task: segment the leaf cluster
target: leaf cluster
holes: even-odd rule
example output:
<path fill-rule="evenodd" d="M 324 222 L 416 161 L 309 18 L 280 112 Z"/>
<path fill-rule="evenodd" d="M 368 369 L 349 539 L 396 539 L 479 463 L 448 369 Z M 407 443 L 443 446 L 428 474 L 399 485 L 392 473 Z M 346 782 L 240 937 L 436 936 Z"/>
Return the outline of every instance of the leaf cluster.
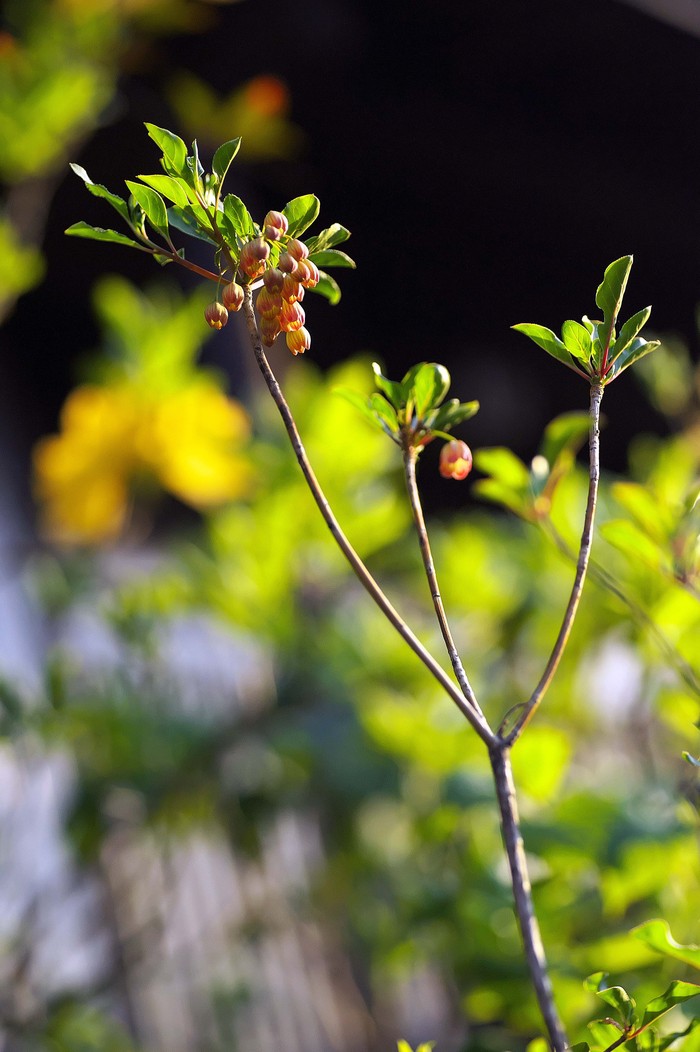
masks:
<path fill-rule="evenodd" d="M 560 339 L 550 328 L 534 323 L 522 323 L 512 326 L 515 330 L 521 332 L 559 361 L 578 374 L 605 386 L 614 380 L 628 367 L 660 346 L 659 340 L 646 341 L 640 334 L 651 313 L 651 306 L 638 311 L 622 325 L 618 334 L 616 327 L 633 260 L 630 254 L 613 262 L 606 268 L 603 279 L 596 292 L 596 304 L 603 313 L 602 320 L 592 320 L 584 315 L 581 322 L 569 319 L 563 323 Z"/>

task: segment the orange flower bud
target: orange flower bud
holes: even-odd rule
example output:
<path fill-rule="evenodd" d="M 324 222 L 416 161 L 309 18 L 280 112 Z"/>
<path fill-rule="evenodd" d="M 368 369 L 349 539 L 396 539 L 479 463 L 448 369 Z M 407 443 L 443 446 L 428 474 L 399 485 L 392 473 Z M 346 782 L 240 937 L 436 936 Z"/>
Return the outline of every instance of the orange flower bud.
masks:
<path fill-rule="evenodd" d="M 303 290 L 299 281 L 292 275 L 286 274 L 284 278 L 282 289 L 282 298 L 290 303 L 292 303 L 303 298 Z"/>
<path fill-rule="evenodd" d="M 308 259 L 303 259 L 298 261 L 296 270 L 293 275 L 305 288 L 312 288 L 317 285 L 320 277 L 318 269 L 314 263 Z"/>
<path fill-rule="evenodd" d="M 222 304 L 217 301 L 212 301 L 205 309 L 205 318 L 209 326 L 214 329 L 219 330 L 228 323 L 228 310 Z"/>
<path fill-rule="evenodd" d="M 272 267 L 265 271 L 263 278 L 263 282 L 268 291 L 273 294 L 282 292 L 285 274 L 278 268 Z"/>
<path fill-rule="evenodd" d="M 309 332 L 304 326 L 294 331 L 286 332 L 286 342 L 289 350 L 294 355 L 302 354 L 311 347 L 311 338 Z"/>
<path fill-rule="evenodd" d="M 467 444 L 459 440 L 452 440 L 443 446 L 440 454 L 439 465 L 440 474 L 446 478 L 452 478 L 456 480 L 462 480 L 469 474 L 472 468 L 472 453 Z"/>
<path fill-rule="evenodd" d="M 265 269 L 265 263 L 270 253 L 270 247 L 262 237 L 258 237 L 245 245 L 242 249 L 239 264 L 240 268 L 247 277 L 254 279 L 262 275 Z"/>
<path fill-rule="evenodd" d="M 221 300 L 225 308 L 230 311 L 237 312 L 241 307 L 244 300 L 244 290 L 239 284 L 234 281 L 224 286 L 221 291 Z"/>
<path fill-rule="evenodd" d="M 286 248 L 288 254 L 298 261 L 306 258 L 309 254 L 309 250 L 305 243 L 297 239 L 292 238 L 288 242 Z"/>
<path fill-rule="evenodd" d="M 256 306 L 261 318 L 274 318 L 279 315 L 283 302 L 280 293 L 272 293 L 264 286 L 258 294 L 256 301 Z"/>
<path fill-rule="evenodd" d="M 288 231 L 288 221 L 286 216 L 282 213 L 275 211 L 269 211 L 266 216 L 263 224 L 265 237 L 273 241 L 278 241 Z"/>
<path fill-rule="evenodd" d="M 279 321 L 282 331 L 289 332 L 298 330 L 304 325 L 305 319 L 305 313 L 303 308 L 300 303 L 296 302 L 292 303 L 284 301 L 279 317 Z"/>
<path fill-rule="evenodd" d="M 262 341 L 266 347 L 271 347 L 280 331 L 279 318 L 276 316 L 271 318 L 262 317 L 260 323 L 260 333 Z"/>
<path fill-rule="evenodd" d="M 291 274 L 295 271 L 297 264 L 297 260 L 288 252 L 282 252 L 278 262 L 278 267 L 284 274 Z"/>

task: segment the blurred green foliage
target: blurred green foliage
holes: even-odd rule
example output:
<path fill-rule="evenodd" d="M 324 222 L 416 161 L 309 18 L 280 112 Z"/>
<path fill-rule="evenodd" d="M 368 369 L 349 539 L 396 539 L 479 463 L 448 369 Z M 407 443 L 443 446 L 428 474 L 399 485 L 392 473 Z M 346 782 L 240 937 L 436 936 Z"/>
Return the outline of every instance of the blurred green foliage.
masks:
<path fill-rule="evenodd" d="M 523 1051 L 540 1030 L 512 908 L 487 758 L 480 742 L 350 577 L 308 493 L 270 402 L 254 406 L 256 435 L 249 452 L 258 483 L 248 497 L 206 515 L 202 528 L 177 537 L 149 573 L 125 570 L 112 584 L 86 555 L 45 555 L 34 568 L 55 628 L 79 605 L 98 611 L 119 658 L 109 670 L 81 664 L 80 653 L 57 652 L 47 669 L 46 694 L 20 719 L 10 690 L 5 703 L 5 731 L 20 742 L 28 737 L 68 751 L 76 767 L 76 787 L 65 831 L 82 866 L 92 865 L 113 823 L 115 791 L 127 795 L 132 824 L 170 845 L 204 828 L 226 836 L 237 851 L 254 855 L 277 814 L 290 808 L 319 816 L 326 862 L 298 909 L 341 936 L 370 1007 L 387 986 L 427 963 L 443 976 L 454 1018 L 467 1020 L 467 1052 Z M 694 981 L 694 959 L 667 950 L 697 940 L 698 790 L 696 771 L 681 758 L 684 748 L 696 750 L 700 670 L 697 540 L 698 411 L 690 365 L 662 396 L 678 426 L 670 440 L 639 438 L 630 452 L 630 482 L 605 478 L 593 574 L 567 651 L 546 703 L 514 751 L 513 759 L 537 906 L 560 1008 L 573 1037 L 604 1049 L 605 1034 L 584 1024 L 601 1013 L 585 976 L 604 971 L 633 992 L 638 1004 L 650 1002 L 675 980 Z M 496 512 L 466 495 L 464 512 L 431 525 L 444 599 L 474 687 L 493 722 L 525 697 L 547 658 L 568 594 L 586 489 L 586 472 L 573 457 L 581 422 L 573 415 L 548 427 L 539 455 L 557 485 L 540 486 L 545 468 L 484 451 L 480 462 L 494 484 L 473 487 L 520 514 Z M 368 387 L 368 362 L 350 362 L 323 379 L 306 361 L 290 370 L 285 387 L 319 478 L 348 533 L 408 620 L 437 653 L 440 645 L 409 521 L 397 452 L 332 389 Z M 262 661 L 250 701 L 212 710 L 205 695 L 192 707 L 165 656 L 168 627 L 194 615 L 214 619 Z M 114 354 L 104 376 L 119 375 L 134 354 L 156 362 L 145 311 L 122 284 L 98 299 Z M 663 916 L 676 938 L 658 932 L 636 939 L 629 929 Z M 670 1015 L 672 1032 L 682 1032 L 693 1016 L 693 1000 Z M 188 362 L 197 342 L 189 337 L 162 348 Z M 683 1052 L 700 1048 L 696 1032 L 684 1038 Z"/>

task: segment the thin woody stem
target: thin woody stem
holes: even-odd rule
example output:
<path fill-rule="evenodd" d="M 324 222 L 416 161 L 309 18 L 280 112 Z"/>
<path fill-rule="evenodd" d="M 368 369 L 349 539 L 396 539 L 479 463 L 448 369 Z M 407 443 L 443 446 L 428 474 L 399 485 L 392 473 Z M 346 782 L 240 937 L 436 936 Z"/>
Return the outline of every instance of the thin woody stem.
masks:
<path fill-rule="evenodd" d="M 441 667 L 414 634 L 395 609 L 343 532 L 313 471 L 300 436 L 293 416 L 264 352 L 254 313 L 251 289 L 248 285 L 245 289 L 244 310 L 250 339 L 258 365 L 272 397 L 279 411 L 298 462 L 314 499 L 334 539 L 362 585 L 386 617 L 447 693 L 489 748 L 495 744 L 495 736 L 482 714 L 474 709 Z"/>
<path fill-rule="evenodd" d="M 542 676 L 529 700 L 523 708 L 514 728 L 503 740 L 509 748 L 515 743 L 537 709 L 554 676 L 566 646 L 578 608 L 586 575 L 591 548 L 600 473 L 599 440 L 600 407 L 603 393 L 603 385 L 599 382 L 592 384 L 590 396 L 589 469 L 589 482 L 587 503 L 577 562 L 575 578 L 569 600 L 557 638 Z"/>
<path fill-rule="evenodd" d="M 454 672 L 464 695 L 476 712 L 483 715 L 458 653 L 443 604 L 416 479 L 416 467 L 417 455 L 414 446 L 406 444 L 403 450 L 404 466 L 407 490 L 424 566 L 437 619 Z"/>
<path fill-rule="evenodd" d="M 568 1046 L 567 1036 L 556 1007 L 538 922 L 535 914 L 532 893 L 522 835 L 520 830 L 516 794 L 512 773 L 510 750 L 501 743 L 489 751 L 501 818 L 502 832 L 509 864 L 515 907 L 524 947 L 525 956 L 538 1003 L 547 1031 L 553 1052 L 565 1052 Z"/>

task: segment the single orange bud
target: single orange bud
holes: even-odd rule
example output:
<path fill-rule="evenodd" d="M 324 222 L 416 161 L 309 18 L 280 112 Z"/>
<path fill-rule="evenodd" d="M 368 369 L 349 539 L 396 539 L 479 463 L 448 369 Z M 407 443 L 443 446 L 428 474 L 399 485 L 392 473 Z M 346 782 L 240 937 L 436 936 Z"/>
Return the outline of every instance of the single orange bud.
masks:
<path fill-rule="evenodd" d="M 309 250 L 305 243 L 297 239 L 292 238 L 288 242 L 286 248 L 288 254 L 298 261 L 306 258 L 309 254 Z"/>
<path fill-rule="evenodd" d="M 254 279 L 262 275 L 265 269 L 265 263 L 270 253 L 270 247 L 262 237 L 258 237 L 245 245 L 242 250 L 239 262 L 240 269 L 250 278 Z"/>
<path fill-rule="evenodd" d="M 244 301 L 244 290 L 239 284 L 234 281 L 224 286 L 221 291 L 221 300 L 225 308 L 230 311 L 237 312 L 241 307 Z"/>
<path fill-rule="evenodd" d="M 278 293 L 272 293 L 264 286 L 258 294 L 256 301 L 256 306 L 261 318 L 274 318 L 279 315 L 283 305 L 282 296 Z"/>
<path fill-rule="evenodd" d="M 440 474 L 446 478 L 452 478 L 456 480 L 462 480 L 469 474 L 472 468 L 472 453 L 467 444 L 459 440 L 452 440 L 443 446 L 440 454 L 439 465 Z"/>
<path fill-rule="evenodd" d="M 292 275 L 286 274 L 284 278 L 282 289 L 282 298 L 290 303 L 292 303 L 303 298 L 303 289 L 299 281 Z"/>
<path fill-rule="evenodd" d="M 222 304 L 217 301 L 212 301 L 205 309 L 205 318 L 209 326 L 214 329 L 219 330 L 228 323 L 228 310 Z"/>
<path fill-rule="evenodd" d="M 304 326 L 294 331 L 290 331 L 286 333 L 286 342 L 289 350 L 294 355 L 302 354 L 311 347 L 311 338 L 309 332 Z"/>
<path fill-rule="evenodd" d="M 305 319 L 305 313 L 303 308 L 300 303 L 296 302 L 292 303 L 284 301 L 279 317 L 279 321 L 282 331 L 289 332 L 295 331 L 299 329 L 304 325 Z"/>
<path fill-rule="evenodd" d="M 271 318 L 262 317 L 260 321 L 260 333 L 262 341 L 266 347 L 271 347 L 280 332 L 279 318 L 276 316 Z"/>
<path fill-rule="evenodd" d="M 263 224 L 265 237 L 273 241 L 278 241 L 288 231 L 288 221 L 286 216 L 282 213 L 275 211 L 269 211 L 266 216 Z"/>
<path fill-rule="evenodd" d="M 296 270 L 293 275 L 305 288 L 312 288 L 317 285 L 320 277 L 318 269 L 314 263 L 308 259 L 303 259 L 298 261 Z"/>
<path fill-rule="evenodd" d="M 295 271 L 297 264 L 297 260 L 288 252 L 281 252 L 277 267 L 285 274 L 290 274 Z"/>
<path fill-rule="evenodd" d="M 265 271 L 263 278 L 263 282 L 268 291 L 273 294 L 282 292 L 283 285 L 285 274 L 278 268 L 272 267 Z"/>

